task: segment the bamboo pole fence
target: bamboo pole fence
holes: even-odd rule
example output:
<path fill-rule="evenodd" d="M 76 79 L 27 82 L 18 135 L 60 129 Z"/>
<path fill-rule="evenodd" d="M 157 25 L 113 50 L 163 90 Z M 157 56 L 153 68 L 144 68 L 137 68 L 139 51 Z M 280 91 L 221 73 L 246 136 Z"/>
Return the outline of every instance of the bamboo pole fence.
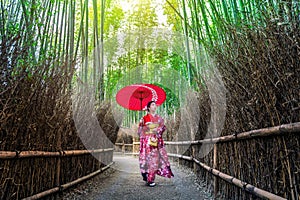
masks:
<path fill-rule="evenodd" d="M 207 144 L 224 143 L 239 140 L 244 140 L 257 138 L 262 137 L 281 135 L 292 133 L 299 133 L 300 129 L 300 122 L 295 122 L 297 123 L 286 124 L 278 126 L 260 129 L 229 135 L 210 139 L 206 139 L 193 141 L 180 141 L 176 142 L 170 141 L 166 141 L 165 144 L 172 145 L 188 145 Z"/>
<path fill-rule="evenodd" d="M 119 143 L 115 143 L 115 145 L 117 150 L 121 150 L 122 153 L 126 155 L 138 155 L 139 153 L 138 154 L 140 142 L 134 142 L 131 144 Z"/>
<path fill-rule="evenodd" d="M 167 145 L 190 145 L 197 146 L 200 144 L 214 144 L 213 161 L 213 167 L 209 167 L 209 166 L 201 162 L 193 156 L 180 155 L 171 153 L 168 153 L 168 156 L 182 159 L 190 161 L 206 170 L 208 172 L 215 176 L 214 181 L 214 194 L 216 195 L 218 182 L 217 178 L 221 179 L 246 191 L 252 194 L 261 198 L 266 199 L 282 200 L 286 199 L 277 195 L 256 187 L 250 184 L 239 179 L 224 173 L 216 169 L 218 167 L 217 146 L 216 144 L 242 140 L 247 140 L 257 138 L 263 138 L 281 135 L 286 135 L 292 133 L 300 134 L 300 122 L 295 122 L 297 123 L 286 124 L 278 126 L 260 129 L 254 130 L 249 131 L 215 138 L 207 139 L 192 141 L 176 141 L 178 142 L 169 141 L 163 142 Z M 116 143 L 115 145 L 121 147 L 122 153 L 126 154 L 137 155 L 135 146 L 141 144 L 138 142 L 133 142 L 133 144 Z M 125 146 L 132 146 L 132 152 L 125 151 Z"/>
<path fill-rule="evenodd" d="M 225 174 L 216 169 L 212 168 L 196 159 L 191 156 L 186 156 L 175 154 L 168 154 L 168 156 L 173 157 L 175 157 L 191 161 L 193 161 L 199 165 L 210 173 L 211 173 L 215 176 L 222 179 L 231 184 L 233 184 L 238 187 L 243 189 L 259 197 L 265 199 L 280 200 L 284 200 L 286 199 L 281 197 L 264 190 L 258 188 L 252 185 L 227 174 Z"/>
<path fill-rule="evenodd" d="M 64 184 L 59 187 L 56 187 L 42 192 L 29 197 L 22 199 L 25 200 L 34 200 L 39 199 L 43 197 L 47 196 L 51 194 L 66 190 L 66 189 L 71 187 L 77 184 L 87 180 L 95 176 L 109 168 L 113 163 L 113 162 L 108 165 L 94 172 L 83 177 L 77 179 L 71 182 Z"/>
<path fill-rule="evenodd" d="M 95 153 L 100 153 L 109 152 L 114 150 L 114 148 L 108 148 L 106 149 L 86 150 L 71 150 L 54 152 L 38 151 L 20 151 L 22 152 L 14 151 L 0 151 L 0 159 L 8 159 L 23 158 L 42 157 L 57 157 L 72 156 L 85 155 Z"/>
<path fill-rule="evenodd" d="M 94 154 L 98 154 L 110 152 L 113 153 L 114 149 L 115 148 L 106 148 L 104 149 L 82 150 L 66 150 L 53 152 L 41 151 L 0 151 L 0 160 L 10 160 L 28 158 L 50 158 L 55 157 L 59 158 L 66 157 L 70 157 L 86 155 Z M 61 172 L 62 168 L 60 159 L 57 160 L 56 175 L 56 179 L 57 181 L 54 188 L 41 192 L 29 197 L 23 199 L 30 200 L 37 199 L 65 190 L 70 187 L 93 177 L 109 168 L 109 167 L 114 163 L 112 162 L 104 167 L 93 172 L 68 183 L 62 184 L 61 184 L 60 180 Z"/>

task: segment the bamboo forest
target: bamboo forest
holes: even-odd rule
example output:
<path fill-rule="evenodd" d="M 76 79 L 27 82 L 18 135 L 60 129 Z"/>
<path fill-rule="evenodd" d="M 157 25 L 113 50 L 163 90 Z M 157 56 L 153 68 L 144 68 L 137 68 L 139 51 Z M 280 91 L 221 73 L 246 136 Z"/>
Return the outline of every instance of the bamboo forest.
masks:
<path fill-rule="evenodd" d="M 46 0 L 0 0 L 0 199 L 6 200 L 23 199 L 174 199 L 178 200 L 193 199 L 279 199 L 300 200 L 300 0 Z"/>

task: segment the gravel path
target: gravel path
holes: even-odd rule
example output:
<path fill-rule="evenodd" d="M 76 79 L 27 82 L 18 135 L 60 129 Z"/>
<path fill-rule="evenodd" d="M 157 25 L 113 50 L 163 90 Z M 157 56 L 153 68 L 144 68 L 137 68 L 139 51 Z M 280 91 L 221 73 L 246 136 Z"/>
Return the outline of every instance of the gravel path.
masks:
<path fill-rule="evenodd" d="M 186 199 L 193 200 L 209 200 L 213 198 L 209 192 L 207 192 L 203 185 L 199 185 L 196 180 L 196 177 L 190 169 L 180 166 L 177 164 L 171 163 L 171 168 L 175 177 L 169 179 L 158 176 L 157 175 L 155 181 L 157 185 L 153 187 L 146 186 L 140 174 L 138 166 L 138 158 L 130 156 L 114 155 L 114 160 L 115 164 L 111 166 L 108 170 L 90 180 L 87 181 L 75 188 L 70 189 L 63 193 L 62 199 L 71 200 L 105 200 L 114 199 L 119 200 L 158 199 L 164 199 L 181 200 Z"/>

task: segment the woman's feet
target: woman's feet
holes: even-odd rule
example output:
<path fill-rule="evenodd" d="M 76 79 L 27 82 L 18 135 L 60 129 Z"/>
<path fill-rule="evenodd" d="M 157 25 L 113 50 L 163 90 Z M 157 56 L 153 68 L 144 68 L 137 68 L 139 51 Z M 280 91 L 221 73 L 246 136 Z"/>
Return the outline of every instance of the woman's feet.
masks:
<path fill-rule="evenodd" d="M 142 173 L 143 181 L 145 181 L 147 186 L 154 187 L 156 185 L 155 182 L 148 182 L 148 173 Z"/>
<path fill-rule="evenodd" d="M 146 181 L 147 183 L 147 173 L 142 173 L 143 181 Z"/>
<path fill-rule="evenodd" d="M 151 187 L 154 187 L 156 185 L 155 182 L 147 182 L 147 185 Z"/>

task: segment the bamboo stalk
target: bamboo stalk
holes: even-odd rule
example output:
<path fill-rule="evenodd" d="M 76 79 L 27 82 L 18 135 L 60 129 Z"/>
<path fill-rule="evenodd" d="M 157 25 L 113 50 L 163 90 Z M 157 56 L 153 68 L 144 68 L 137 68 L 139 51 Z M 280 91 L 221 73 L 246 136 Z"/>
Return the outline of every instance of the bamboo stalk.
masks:
<path fill-rule="evenodd" d="M 205 164 L 192 157 L 175 154 L 168 154 L 168 156 L 180 158 L 188 160 L 192 160 L 209 172 L 218 177 L 229 183 L 234 185 L 247 191 L 248 192 L 261 198 L 276 200 L 287 200 L 284 198 L 269 192 L 256 187 L 241 180 L 231 176 L 227 174 L 225 174 L 213 168 L 212 168 Z"/>
<path fill-rule="evenodd" d="M 101 2 L 101 21 L 100 38 L 100 46 L 101 44 L 100 50 L 101 54 L 100 55 L 100 64 L 99 68 L 100 78 L 99 82 L 100 86 L 99 91 L 99 96 L 100 100 L 103 100 L 104 98 L 104 85 L 103 87 L 104 80 L 103 82 L 104 76 L 103 77 L 104 67 L 104 33 L 105 10 L 106 2 L 107 1 L 103 0 Z"/>
<path fill-rule="evenodd" d="M 184 24 L 185 43 L 186 47 L 187 64 L 186 68 L 187 66 L 188 81 L 189 87 L 191 84 L 191 64 L 190 66 L 191 61 L 191 57 L 189 43 L 189 36 L 188 25 L 188 21 L 186 9 L 185 0 L 182 0 L 182 5 L 183 5 L 182 7 L 184 18 L 183 22 Z"/>
<path fill-rule="evenodd" d="M 56 187 L 40 193 L 34 195 L 23 199 L 24 200 L 33 200 L 41 198 L 46 196 L 57 192 L 63 190 L 65 190 L 70 187 L 84 181 L 93 177 L 109 168 L 113 163 L 113 162 L 108 165 L 90 174 L 80 178 L 68 183 L 61 185 L 61 187 Z"/>
<path fill-rule="evenodd" d="M 183 22 L 184 20 L 184 18 L 176 8 L 167 0 L 166 1 L 166 2 L 174 11 L 181 19 Z M 196 32 L 190 24 L 187 24 L 187 25 L 192 32 L 195 33 L 196 33 Z"/>
<path fill-rule="evenodd" d="M 108 149 L 85 150 L 70 150 L 58 152 L 54 152 L 36 151 L 26 151 L 18 152 L 4 151 L 0 151 L 0 159 L 22 158 L 41 157 L 54 157 L 73 156 L 82 155 L 94 153 L 99 153 L 112 151 L 115 149 L 111 148 L 107 148 Z"/>

